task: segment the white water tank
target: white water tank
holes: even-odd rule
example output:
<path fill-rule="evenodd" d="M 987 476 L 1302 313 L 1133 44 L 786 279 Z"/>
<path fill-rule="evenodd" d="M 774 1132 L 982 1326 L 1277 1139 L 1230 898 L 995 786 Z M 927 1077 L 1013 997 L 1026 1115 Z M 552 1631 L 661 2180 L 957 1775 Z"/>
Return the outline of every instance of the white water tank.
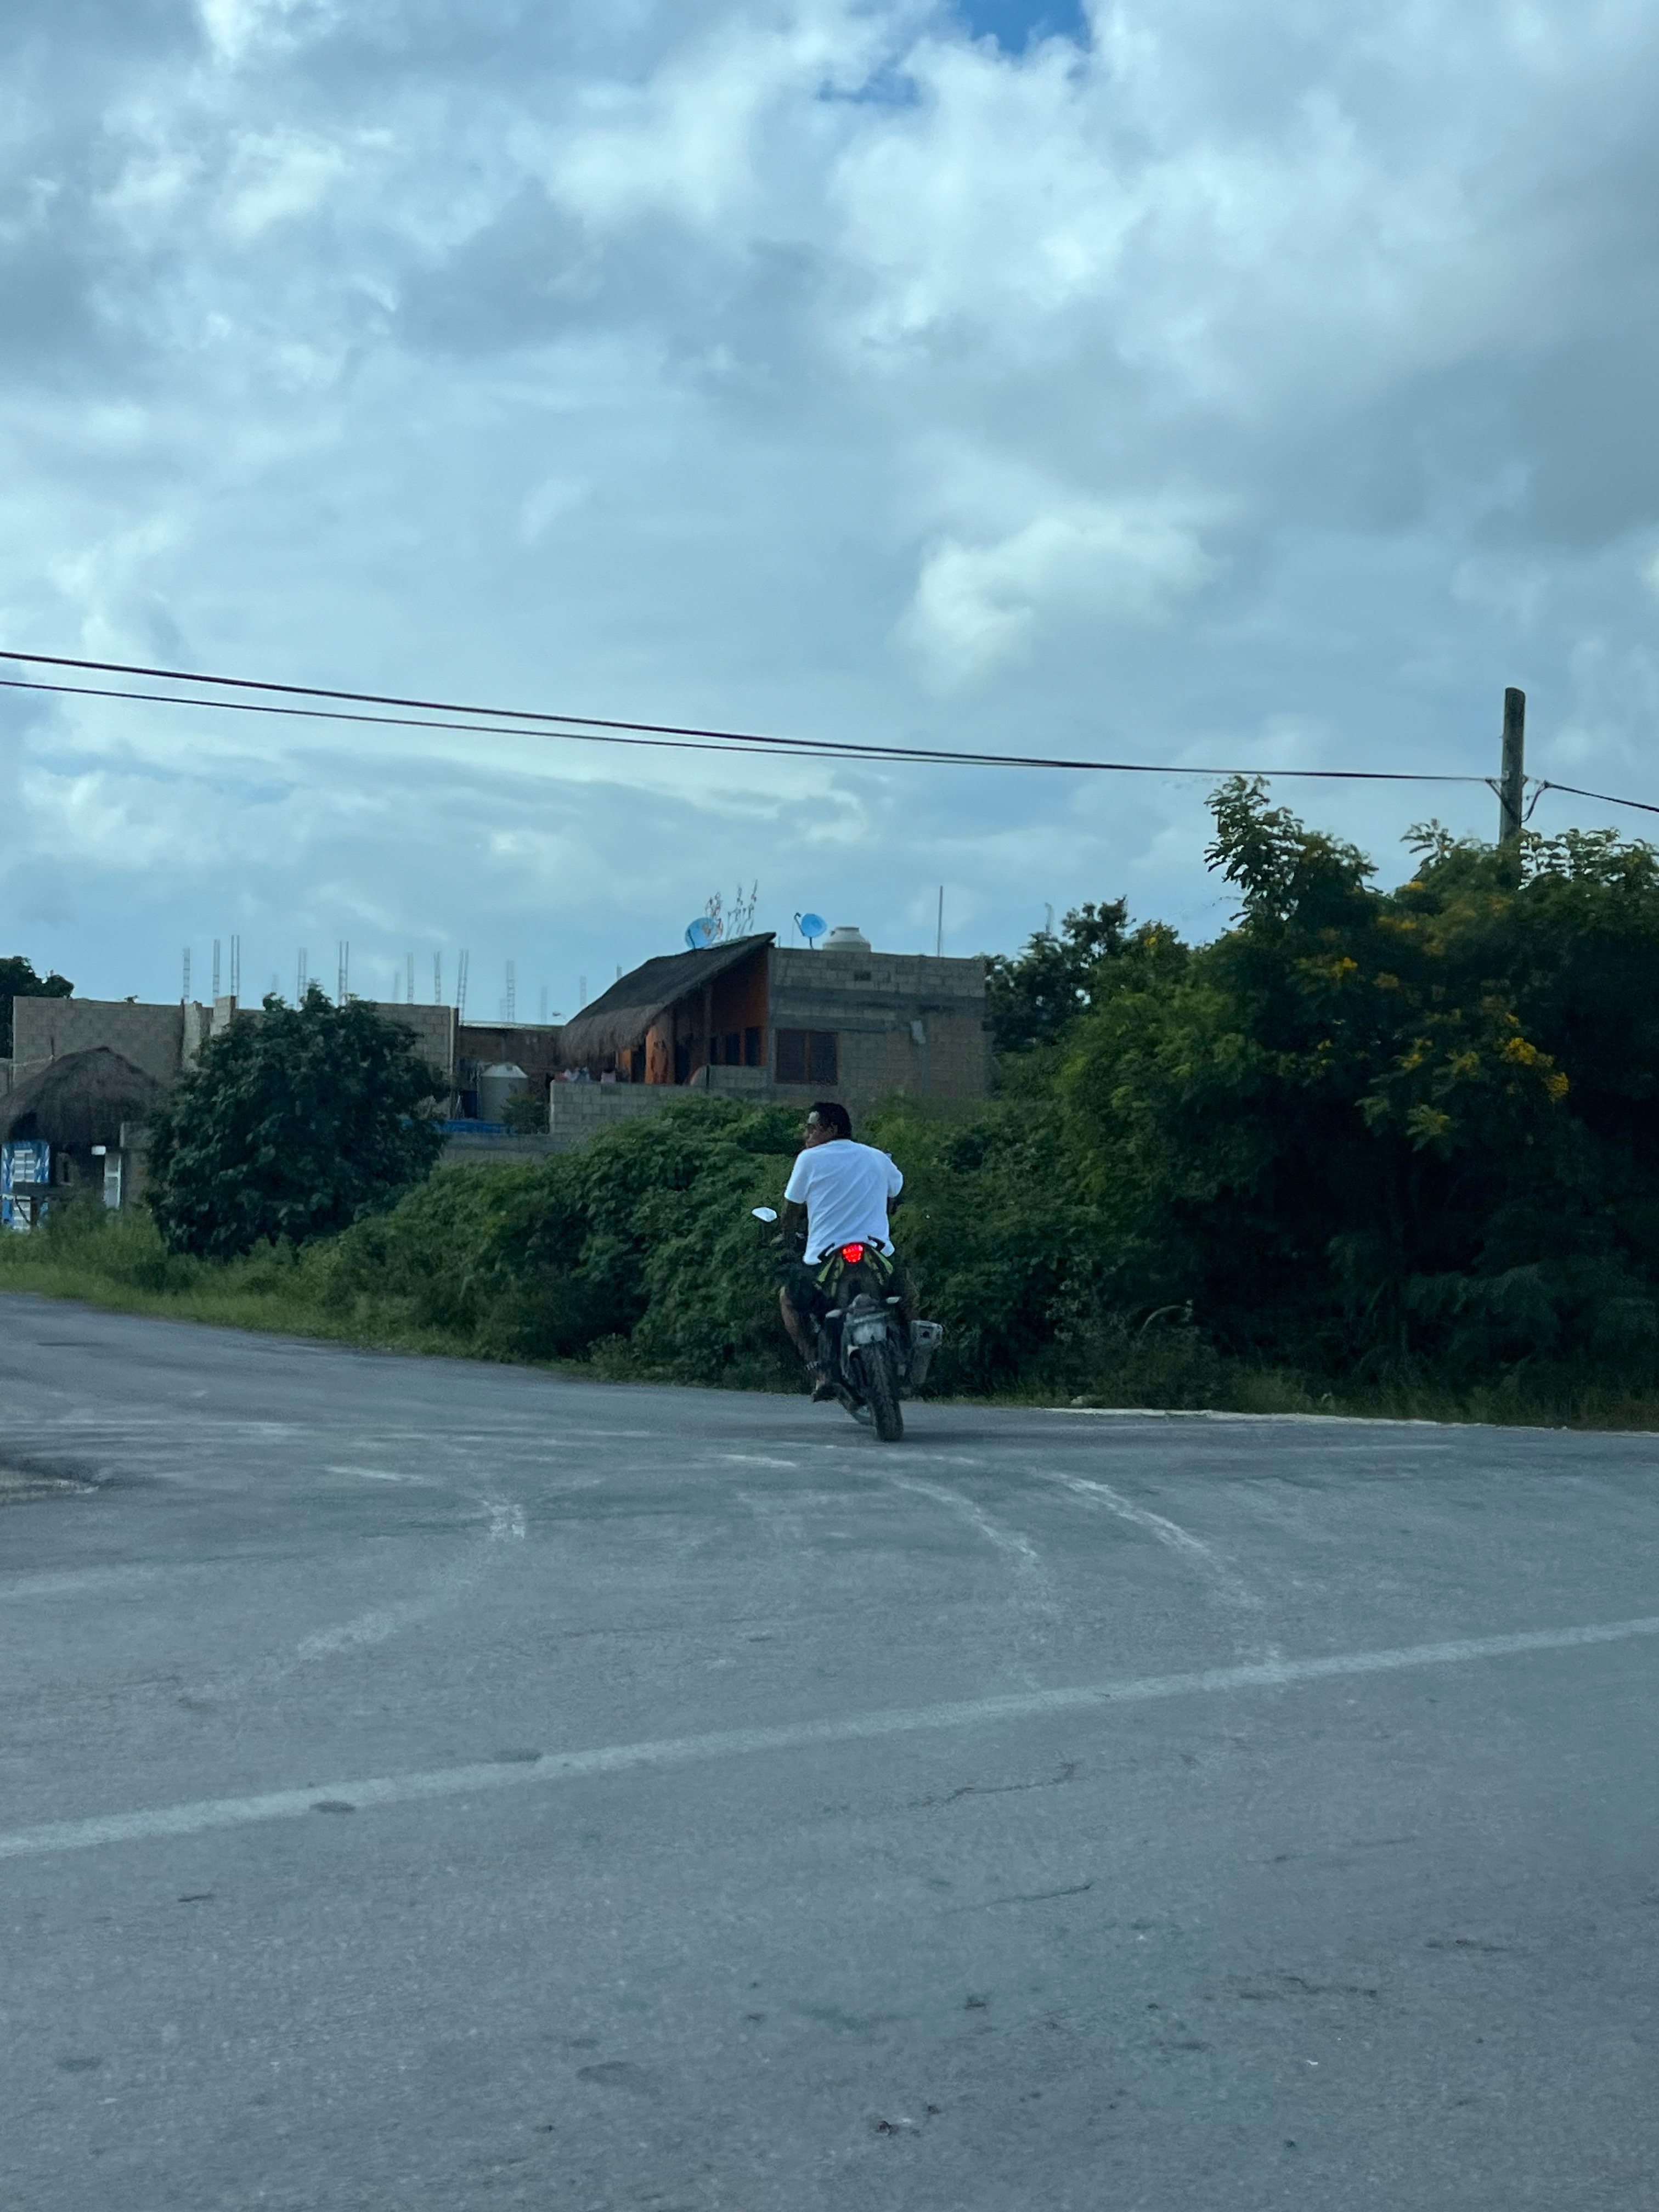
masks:
<path fill-rule="evenodd" d="M 869 954 L 872 949 L 870 942 L 855 925 L 842 925 L 831 928 L 823 940 L 823 949 L 830 951 Z"/>
<path fill-rule="evenodd" d="M 503 1117 L 507 1099 L 526 1091 L 528 1079 L 522 1067 L 514 1063 L 497 1063 L 481 1069 L 478 1079 L 479 1117 L 485 1121 L 500 1121 Z"/>

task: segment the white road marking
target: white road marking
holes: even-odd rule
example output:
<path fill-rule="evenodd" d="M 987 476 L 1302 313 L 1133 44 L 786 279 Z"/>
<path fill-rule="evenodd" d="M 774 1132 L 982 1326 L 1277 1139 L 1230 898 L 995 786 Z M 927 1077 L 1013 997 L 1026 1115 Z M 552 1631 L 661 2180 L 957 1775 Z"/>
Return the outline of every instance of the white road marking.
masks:
<path fill-rule="evenodd" d="M 1489 1431 L 1499 1429 L 1504 1435 L 1545 1435 L 1560 1442 L 1565 1431 L 1558 1425 L 1435 1421 L 1423 1417 L 1390 1417 L 1329 1413 L 1268 1413 L 1215 1409 L 1067 1406 L 1037 1408 L 1039 1412 L 1083 1419 L 1179 1421 L 1218 1424 L 1303 1425 L 1332 1429 L 1346 1426 L 1397 1429 L 1405 1428 Z M 1617 1432 L 1621 1437 L 1642 1441 L 1659 1436 L 1659 1431 L 1624 1431 Z"/>
<path fill-rule="evenodd" d="M 1659 1616 L 1557 1630 L 1545 1630 L 1300 1659 L 1274 1659 L 1188 1673 L 1015 1693 L 972 1700 L 543 1755 L 534 1762 L 479 1764 L 180 1804 L 38 1826 L 0 1835 L 0 1860 L 203 1832 L 306 1816 L 323 1800 L 360 1810 L 718 1759 L 1065 1715 L 1176 1698 L 1230 1693 L 1600 1646 L 1659 1636 Z"/>

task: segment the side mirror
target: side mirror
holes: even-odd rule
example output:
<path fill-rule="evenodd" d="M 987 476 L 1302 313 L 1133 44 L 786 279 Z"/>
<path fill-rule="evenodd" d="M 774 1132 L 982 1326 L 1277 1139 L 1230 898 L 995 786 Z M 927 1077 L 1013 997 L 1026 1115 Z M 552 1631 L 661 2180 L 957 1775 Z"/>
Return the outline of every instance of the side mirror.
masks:
<path fill-rule="evenodd" d="M 766 1206 L 758 1206 L 751 1209 L 752 1217 L 765 1223 L 775 1223 L 779 1218 L 775 1210 Z"/>

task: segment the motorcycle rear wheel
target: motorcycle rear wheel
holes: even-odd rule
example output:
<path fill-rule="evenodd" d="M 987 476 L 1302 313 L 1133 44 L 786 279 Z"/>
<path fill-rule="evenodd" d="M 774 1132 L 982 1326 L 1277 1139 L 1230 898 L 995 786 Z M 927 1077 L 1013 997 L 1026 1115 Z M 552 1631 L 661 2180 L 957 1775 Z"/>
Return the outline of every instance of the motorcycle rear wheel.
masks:
<path fill-rule="evenodd" d="M 877 1344 L 858 1352 L 862 1393 L 869 1407 L 878 1439 L 887 1443 L 901 1440 L 903 1434 L 903 1419 L 891 1354 L 887 1346 Z"/>

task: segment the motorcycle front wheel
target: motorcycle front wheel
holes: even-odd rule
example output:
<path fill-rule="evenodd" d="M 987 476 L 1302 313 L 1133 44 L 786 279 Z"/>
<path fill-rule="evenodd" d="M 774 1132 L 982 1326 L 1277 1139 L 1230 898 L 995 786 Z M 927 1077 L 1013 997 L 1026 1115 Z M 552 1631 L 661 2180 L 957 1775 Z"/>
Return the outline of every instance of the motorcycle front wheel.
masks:
<path fill-rule="evenodd" d="M 859 1351 L 858 1356 L 860 1384 L 878 1440 L 889 1443 L 902 1439 L 903 1420 L 891 1352 L 886 1346 L 876 1345 Z"/>

